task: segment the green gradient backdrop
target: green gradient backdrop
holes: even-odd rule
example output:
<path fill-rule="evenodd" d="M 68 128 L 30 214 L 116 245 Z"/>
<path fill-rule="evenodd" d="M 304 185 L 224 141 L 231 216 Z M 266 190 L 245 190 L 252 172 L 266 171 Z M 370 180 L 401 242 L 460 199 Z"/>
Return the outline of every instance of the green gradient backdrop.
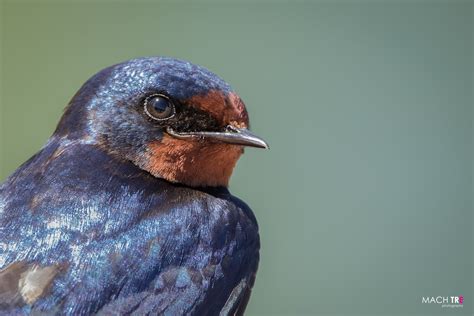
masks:
<path fill-rule="evenodd" d="M 231 184 L 232 191 L 252 205 L 261 226 L 262 252 L 260 271 L 248 311 L 249 315 L 357 314 L 364 315 L 471 315 L 473 303 L 472 167 L 473 153 L 473 2 L 465 1 L 379 1 L 270 3 L 202 2 L 198 4 L 145 2 L 130 4 L 107 1 L 70 4 L 47 2 L 3 1 L 1 17 L 1 179 L 5 177 L 41 147 L 53 130 L 66 103 L 85 80 L 101 68 L 134 57 L 148 55 L 168 55 L 186 59 L 210 68 L 233 85 L 248 105 L 254 131 L 266 138 L 272 147 L 270 151 L 249 149 L 238 165 Z M 444 309 L 439 306 L 422 304 L 421 296 L 465 295 L 463 309 Z"/>

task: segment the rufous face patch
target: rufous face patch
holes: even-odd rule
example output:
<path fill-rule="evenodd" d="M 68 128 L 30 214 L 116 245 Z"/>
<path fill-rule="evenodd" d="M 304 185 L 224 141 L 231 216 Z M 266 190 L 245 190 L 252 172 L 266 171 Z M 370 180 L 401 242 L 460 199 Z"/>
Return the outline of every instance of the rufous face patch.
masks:
<path fill-rule="evenodd" d="M 243 152 L 242 146 L 237 146 L 212 142 L 203 142 L 196 140 L 179 140 L 165 134 L 162 140 L 150 143 L 148 148 L 148 152 L 142 164 L 145 169 L 155 176 L 160 177 L 172 182 L 180 183 L 192 186 L 227 186 L 234 167 Z"/>

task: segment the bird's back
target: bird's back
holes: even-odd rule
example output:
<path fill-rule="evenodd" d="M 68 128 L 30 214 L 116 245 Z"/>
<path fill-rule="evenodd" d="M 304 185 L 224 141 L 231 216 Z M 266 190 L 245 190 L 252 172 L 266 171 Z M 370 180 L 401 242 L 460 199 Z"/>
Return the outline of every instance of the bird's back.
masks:
<path fill-rule="evenodd" d="M 176 185 L 154 177 L 129 163 L 107 154 L 95 145 L 56 139 L 53 138 L 40 153 L 29 160 L 0 186 L 0 313 L 29 313 L 33 310 L 72 315 L 96 313 L 111 314 L 220 314 L 230 314 L 242 311 L 253 283 L 258 263 L 259 238 L 257 225 L 252 212 L 245 204 L 228 193 L 226 188 L 199 190 Z"/>

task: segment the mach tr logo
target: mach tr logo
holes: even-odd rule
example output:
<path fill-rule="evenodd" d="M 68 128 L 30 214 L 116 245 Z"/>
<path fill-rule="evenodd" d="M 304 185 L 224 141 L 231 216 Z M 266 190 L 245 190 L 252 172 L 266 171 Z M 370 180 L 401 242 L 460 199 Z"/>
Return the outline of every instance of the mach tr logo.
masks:
<path fill-rule="evenodd" d="M 463 307 L 464 297 L 461 295 L 457 296 L 430 296 L 422 297 L 422 303 L 425 304 L 436 304 L 441 305 L 441 307 Z"/>

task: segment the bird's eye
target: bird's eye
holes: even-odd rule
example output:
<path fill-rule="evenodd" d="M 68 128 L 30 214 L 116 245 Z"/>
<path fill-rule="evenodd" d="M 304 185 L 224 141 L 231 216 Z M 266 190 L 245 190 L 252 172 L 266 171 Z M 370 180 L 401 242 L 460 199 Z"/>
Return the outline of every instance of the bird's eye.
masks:
<path fill-rule="evenodd" d="M 172 118 L 175 114 L 175 110 L 174 106 L 171 101 L 167 96 L 159 94 L 155 94 L 150 96 L 145 99 L 144 106 L 145 113 L 151 118 L 158 121 L 166 120 Z"/>

